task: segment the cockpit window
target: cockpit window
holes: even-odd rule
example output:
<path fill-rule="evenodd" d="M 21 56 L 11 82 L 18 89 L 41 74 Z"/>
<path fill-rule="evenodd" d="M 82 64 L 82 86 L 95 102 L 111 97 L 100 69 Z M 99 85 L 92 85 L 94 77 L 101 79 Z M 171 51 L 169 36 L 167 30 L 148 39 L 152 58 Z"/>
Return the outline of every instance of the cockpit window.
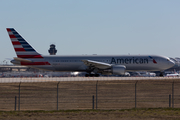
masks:
<path fill-rule="evenodd" d="M 173 58 L 169 58 L 169 60 L 171 60 L 175 62 L 179 62 L 177 60 Z"/>

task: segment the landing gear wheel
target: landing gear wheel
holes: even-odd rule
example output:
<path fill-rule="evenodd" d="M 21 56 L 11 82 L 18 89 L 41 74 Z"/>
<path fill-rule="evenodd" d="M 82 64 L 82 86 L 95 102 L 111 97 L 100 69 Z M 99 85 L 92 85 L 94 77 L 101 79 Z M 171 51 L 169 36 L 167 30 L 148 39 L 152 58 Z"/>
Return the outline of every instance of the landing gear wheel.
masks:
<path fill-rule="evenodd" d="M 85 74 L 85 77 L 99 77 L 99 74 Z"/>
<path fill-rule="evenodd" d="M 163 72 L 161 72 L 159 76 L 162 77 L 163 77 Z"/>
<path fill-rule="evenodd" d="M 90 75 L 89 74 L 85 74 L 85 77 L 89 77 Z"/>
<path fill-rule="evenodd" d="M 95 74 L 95 77 L 99 77 L 100 75 L 99 74 Z"/>

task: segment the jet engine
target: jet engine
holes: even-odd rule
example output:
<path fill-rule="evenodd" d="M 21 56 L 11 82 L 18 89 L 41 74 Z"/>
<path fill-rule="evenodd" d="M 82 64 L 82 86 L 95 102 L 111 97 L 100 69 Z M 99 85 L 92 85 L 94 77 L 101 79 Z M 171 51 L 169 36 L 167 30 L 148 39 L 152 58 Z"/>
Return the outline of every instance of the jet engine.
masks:
<path fill-rule="evenodd" d="M 125 73 L 126 67 L 123 65 L 112 65 L 112 67 L 110 69 L 104 70 L 100 73 L 102 74 L 107 75 L 124 75 Z"/>
<path fill-rule="evenodd" d="M 125 73 L 126 67 L 123 65 L 113 65 L 111 69 L 112 70 L 112 74 L 117 75 L 124 75 Z"/>

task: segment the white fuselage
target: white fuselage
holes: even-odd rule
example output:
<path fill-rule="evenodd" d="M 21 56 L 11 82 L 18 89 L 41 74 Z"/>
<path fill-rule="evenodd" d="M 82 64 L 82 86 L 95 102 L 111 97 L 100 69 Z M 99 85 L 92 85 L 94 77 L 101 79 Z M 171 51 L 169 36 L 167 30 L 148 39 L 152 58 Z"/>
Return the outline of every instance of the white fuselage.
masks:
<path fill-rule="evenodd" d="M 47 62 L 51 64 L 43 65 L 31 65 L 25 64 L 26 67 L 27 66 L 42 69 L 54 71 L 87 71 L 88 68 L 87 67 L 82 61 L 83 60 L 91 60 L 109 64 L 114 65 L 122 65 L 126 66 L 126 71 L 162 71 L 171 67 L 174 66 L 174 62 L 169 59 L 168 57 L 155 55 L 147 56 L 149 55 L 121 55 L 123 56 L 115 55 L 95 55 L 87 56 L 89 55 L 75 56 L 53 56 L 47 55 L 49 56 L 44 56 L 42 55 L 43 58 L 37 59 L 39 58 L 29 59 L 35 62 Z M 19 64 L 24 65 L 24 64 L 23 64 L 19 62 Z"/>

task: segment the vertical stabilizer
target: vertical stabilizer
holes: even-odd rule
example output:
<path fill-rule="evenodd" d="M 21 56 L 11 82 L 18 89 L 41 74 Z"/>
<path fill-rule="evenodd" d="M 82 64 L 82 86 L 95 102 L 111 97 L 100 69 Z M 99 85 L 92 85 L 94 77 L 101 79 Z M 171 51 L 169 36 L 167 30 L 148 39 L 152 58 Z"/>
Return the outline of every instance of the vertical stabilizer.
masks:
<path fill-rule="evenodd" d="M 36 51 L 36 50 L 30 45 L 29 44 L 23 37 L 20 36 L 22 35 L 18 35 L 20 34 L 16 31 L 15 30 L 14 28 L 7 28 L 7 31 L 11 40 L 12 44 L 17 55 L 17 57 L 22 58 L 44 58 L 37 52 Z"/>

